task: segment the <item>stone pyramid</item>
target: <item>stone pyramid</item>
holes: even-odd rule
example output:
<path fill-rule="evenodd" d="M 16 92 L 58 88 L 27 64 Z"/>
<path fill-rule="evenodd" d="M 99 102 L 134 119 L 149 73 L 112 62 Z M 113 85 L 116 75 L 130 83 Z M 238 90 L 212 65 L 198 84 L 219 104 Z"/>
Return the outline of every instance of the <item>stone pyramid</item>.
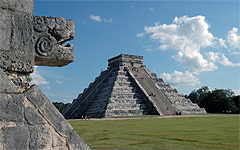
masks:
<path fill-rule="evenodd" d="M 89 87 L 84 90 L 83 93 L 79 94 L 78 98 L 73 100 L 73 103 L 65 110 L 64 114 L 65 118 L 81 118 L 81 116 L 89 116 L 98 118 L 116 116 L 150 115 L 167 115 L 172 114 L 175 112 L 181 112 L 182 114 L 199 113 L 207 113 L 203 108 L 199 108 L 198 104 L 193 104 L 190 100 L 185 98 L 183 94 L 179 94 L 176 89 L 170 87 L 170 85 L 164 82 L 161 78 L 157 78 L 156 74 L 150 72 L 149 69 L 144 67 L 143 62 L 143 56 L 131 55 L 126 54 L 122 54 L 108 60 L 108 70 L 101 72 L 100 76 L 96 78 L 94 82 L 89 84 Z"/>

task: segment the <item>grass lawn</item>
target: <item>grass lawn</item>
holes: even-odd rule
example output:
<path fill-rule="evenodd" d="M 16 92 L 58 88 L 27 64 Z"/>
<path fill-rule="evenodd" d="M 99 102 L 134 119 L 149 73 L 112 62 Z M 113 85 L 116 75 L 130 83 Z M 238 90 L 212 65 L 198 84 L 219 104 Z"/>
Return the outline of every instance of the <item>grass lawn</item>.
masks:
<path fill-rule="evenodd" d="M 157 119 L 148 119 L 126 120 L 117 120 L 93 121 L 89 120 L 77 121 L 69 121 L 69 122 L 77 133 L 81 136 L 91 149 L 138 149 L 170 149 L 168 150 L 176 149 L 239 149 L 239 116 L 235 117 L 213 117 L 179 118 Z"/>

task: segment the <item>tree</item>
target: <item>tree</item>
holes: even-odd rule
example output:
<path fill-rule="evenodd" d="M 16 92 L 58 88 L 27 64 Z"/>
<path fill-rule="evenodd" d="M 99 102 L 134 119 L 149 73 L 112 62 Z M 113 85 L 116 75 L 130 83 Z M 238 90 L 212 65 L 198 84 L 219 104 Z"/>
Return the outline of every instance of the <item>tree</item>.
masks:
<path fill-rule="evenodd" d="M 208 86 L 205 86 L 201 87 L 201 88 L 197 90 L 193 90 L 187 97 L 189 99 L 194 103 L 196 103 L 200 104 L 201 101 L 207 96 L 210 91 L 209 87 Z"/>
<path fill-rule="evenodd" d="M 53 102 L 53 105 L 58 109 L 61 114 L 62 112 L 62 111 L 66 109 L 68 105 L 72 104 L 71 103 L 67 103 L 65 104 L 61 102 Z"/>
<path fill-rule="evenodd" d="M 232 90 L 228 89 L 216 89 L 212 91 L 206 86 L 203 87 L 197 90 L 194 90 L 187 96 L 192 102 L 197 103 L 198 103 L 199 106 L 205 108 L 205 110 L 209 113 L 219 113 L 228 112 L 237 113 L 238 111 L 239 102 L 238 100 L 238 105 L 234 101 L 232 97 L 234 96 L 234 92 Z"/>
<path fill-rule="evenodd" d="M 215 90 L 208 94 L 203 100 L 200 106 L 204 107 L 208 113 L 216 113 L 231 112 L 235 112 L 237 109 L 234 102 L 233 101 L 230 97 L 226 97 L 229 96 L 226 92 L 228 90 L 220 89 L 215 89 Z"/>
<path fill-rule="evenodd" d="M 240 113 L 240 104 L 239 106 L 240 102 L 240 95 L 236 96 L 233 96 L 232 99 L 235 104 L 235 105 L 237 108 L 236 113 Z"/>

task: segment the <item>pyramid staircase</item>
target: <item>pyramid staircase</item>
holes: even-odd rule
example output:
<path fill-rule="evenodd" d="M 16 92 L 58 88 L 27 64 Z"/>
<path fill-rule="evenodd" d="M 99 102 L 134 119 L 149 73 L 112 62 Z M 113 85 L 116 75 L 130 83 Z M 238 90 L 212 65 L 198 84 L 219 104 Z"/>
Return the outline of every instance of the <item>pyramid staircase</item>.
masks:
<path fill-rule="evenodd" d="M 206 113 L 204 109 L 199 108 L 197 104 L 193 104 L 190 100 L 186 99 L 183 95 L 178 93 L 177 90 L 170 87 L 169 84 L 164 83 L 161 78 L 157 78 L 155 74 L 151 73 L 148 69 L 143 67 L 143 57 L 141 56 L 123 54 L 108 60 L 109 64 L 108 70 L 102 72 L 99 77 L 96 78 L 94 82 L 89 84 L 89 87 L 84 90 L 82 94 L 79 94 L 78 98 L 74 100 L 72 104 L 63 112 L 64 118 L 82 118 L 82 116 L 90 116 L 95 118 L 99 118 L 115 116 L 124 116 L 147 115 L 167 115 L 172 114 L 177 111 L 181 111 L 183 113 Z"/>

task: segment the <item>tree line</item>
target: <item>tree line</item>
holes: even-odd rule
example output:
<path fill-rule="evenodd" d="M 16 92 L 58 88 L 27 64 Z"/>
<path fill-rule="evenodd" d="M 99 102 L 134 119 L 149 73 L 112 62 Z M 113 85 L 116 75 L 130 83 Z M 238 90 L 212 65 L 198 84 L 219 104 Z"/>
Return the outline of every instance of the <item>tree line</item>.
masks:
<path fill-rule="evenodd" d="M 190 99 L 193 103 L 196 103 L 200 106 L 198 107 L 205 108 L 208 114 L 209 113 L 239 113 L 239 106 L 240 96 L 235 96 L 234 92 L 230 89 L 217 89 L 211 90 L 208 86 L 204 86 L 199 89 L 191 91 L 192 92 L 188 95 L 186 95 L 186 98 Z"/>

